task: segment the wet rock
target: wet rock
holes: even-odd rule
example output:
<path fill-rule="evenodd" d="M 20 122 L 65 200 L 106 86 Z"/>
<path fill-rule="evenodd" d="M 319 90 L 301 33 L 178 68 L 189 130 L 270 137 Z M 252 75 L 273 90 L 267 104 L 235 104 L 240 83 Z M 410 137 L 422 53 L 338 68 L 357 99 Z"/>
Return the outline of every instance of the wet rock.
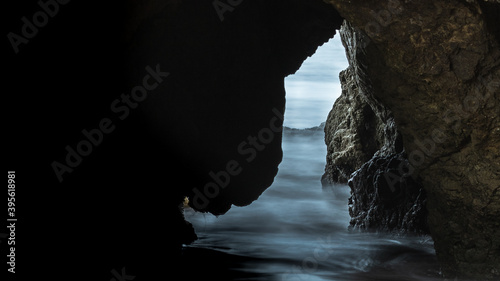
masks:
<path fill-rule="evenodd" d="M 325 127 L 325 142 L 327 146 L 327 162 L 322 180 L 323 184 L 344 183 L 348 181 L 353 173 L 376 154 L 381 155 L 390 155 L 402 149 L 401 140 L 389 111 L 373 98 L 373 94 L 371 89 L 363 87 L 367 84 L 361 84 L 359 77 L 356 73 L 360 66 L 356 60 L 353 64 L 339 74 L 342 87 L 342 94 L 336 101 L 328 117 Z M 371 104 L 367 101 L 371 98 Z"/>
<path fill-rule="evenodd" d="M 385 157 L 375 156 L 354 173 L 348 183 L 351 190 L 351 196 L 349 200 L 350 228 L 371 231 L 384 231 L 402 233 L 428 234 L 427 219 L 427 212 L 425 205 L 426 196 L 421 184 L 412 178 L 408 172 L 409 163 L 402 153 Z"/>
<path fill-rule="evenodd" d="M 342 40 L 347 49 L 349 67 L 339 74 L 342 85 L 342 94 L 336 101 L 329 115 L 325 128 L 325 141 L 328 147 L 325 173 L 322 178 L 323 185 L 339 182 L 348 182 L 351 189 L 351 197 L 349 202 L 351 219 L 350 228 L 359 230 L 422 233 L 428 233 L 425 205 L 425 193 L 420 185 L 410 175 L 406 175 L 402 167 L 407 168 L 408 161 L 403 150 L 403 144 L 391 111 L 376 98 L 375 92 L 383 90 L 376 87 L 367 75 L 367 68 L 371 59 L 364 54 L 363 43 L 370 39 L 355 30 L 346 22 L 341 29 Z"/>
<path fill-rule="evenodd" d="M 500 181 L 500 55 L 498 20 L 500 13 L 500 1 L 392 1 L 328 0 L 352 26 L 351 34 L 346 42 L 350 43 L 363 34 L 363 40 L 357 44 L 346 44 L 348 54 L 363 54 L 350 60 L 360 60 L 365 67 L 363 72 L 356 73 L 362 81 L 367 79 L 374 89 L 373 94 L 377 100 L 392 112 L 397 129 L 401 134 L 404 148 L 413 171 L 412 177 L 420 180 L 427 194 L 428 225 L 435 244 L 436 252 L 445 276 L 484 280 L 498 278 L 500 273 L 500 195 L 499 191 Z"/>

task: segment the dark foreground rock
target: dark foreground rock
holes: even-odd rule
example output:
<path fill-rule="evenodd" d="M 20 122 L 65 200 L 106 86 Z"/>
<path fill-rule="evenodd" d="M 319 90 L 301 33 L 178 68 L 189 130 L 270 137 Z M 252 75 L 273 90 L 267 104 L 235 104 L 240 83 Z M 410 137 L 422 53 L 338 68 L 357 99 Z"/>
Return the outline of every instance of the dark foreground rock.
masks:
<path fill-rule="evenodd" d="M 343 20 L 332 6 L 319 0 L 239 1 L 220 1 L 136 0 L 94 3 L 59 1 L 39 1 L 50 6 L 50 17 L 33 1 L 10 2 L 5 10 L 12 14 L 5 29 L 29 38 L 18 37 L 19 55 L 11 49 L 6 65 L 9 83 L 14 91 L 7 102 L 9 120 L 23 120 L 9 123 L 9 154 L 9 163 L 33 183 L 23 183 L 25 217 L 18 231 L 27 252 L 19 252 L 19 271 L 47 274 L 51 280 L 73 279 L 94 280 L 133 279 L 115 276 L 123 272 L 140 280 L 157 280 L 179 275 L 179 257 L 183 245 L 196 239 L 193 228 L 184 219 L 181 206 L 188 196 L 190 207 L 221 216 L 233 206 L 245 206 L 254 201 L 272 184 L 282 158 L 281 142 L 285 97 L 284 78 L 298 70 L 303 61 L 333 36 Z M 34 13 L 39 28 L 20 19 L 32 20 Z M 193 264 L 190 270 L 196 270 L 199 265 Z"/>

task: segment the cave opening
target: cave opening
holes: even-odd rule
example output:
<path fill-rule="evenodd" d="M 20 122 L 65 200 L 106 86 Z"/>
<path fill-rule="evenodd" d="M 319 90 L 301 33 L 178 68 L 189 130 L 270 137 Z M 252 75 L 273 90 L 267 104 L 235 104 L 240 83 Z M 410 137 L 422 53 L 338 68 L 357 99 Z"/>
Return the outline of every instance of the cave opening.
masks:
<path fill-rule="evenodd" d="M 104 4 L 75 3 L 65 6 L 59 1 L 45 0 L 38 6 L 17 5 L 9 9 L 8 38 L 16 38 L 6 65 L 9 83 L 16 89 L 8 95 L 9 139 L 8 160 L 19 173 L 20 192 L 27 192 L 21 225 L 19 235 L 30 234 L 18 242 L 19 275 L 58 265 L 53 280 L 74 274 L 76 264 L 82 279 L 151 279 L 182 273 L 185 280 L 201 280 L 217 276 L 221 280 L 441 280 L 435 252 L 441 264 L 444 278 L 498 279 L 500 273 L 499 206 L 500 97 L 499 0 L 435 1 L 286 0 L 270 1 L 214 0 L 208 1 L 138 0 Z M 351 67 L 340 74 L 343 90 L 333 121 L 318 129 L 333 105 L 334 95 L 313 90 L 320 74 L 315 71 L 291 88 L 306 89 L 299 94 L 288 88 L 285 130 L 281 132 L 285 99 L 284 76 L 288 87 L 329 44 L 316 51 L 345 21 L 341 30 Z M 356 172 L 360 206 L 355 213 L 348 211 L 349 188 L 324 189 L 318 177 L 324 168 L 325 152 L 331 161 L 328 180 L 345 182 Z M 435 241 L 407 236 L 392 237 L 378 227 L 417 226 L 426 221 Z M 415 199 L 399 191 L 417 183 L 428 192 L 423 204 L 396 205 L 399 198 Z M 379 233 L 348 232 L 347 226 L 354 220 L 360 229 L 375 228 Z M 195 225 L 199 240 L 183 247 L 195 234 L 181 213 Z M 429 220 L 412 220 L 421 210 L 428 210 Z M 111 133 L 98 132 L 103 123 L 117 129 Z M 46 223 L 49 214 L 59 215 L 48 231 Z M 176 259 L 188 260 L 182 271 L 177 271 Z M 54 163 L 66 173 L 61 183 Z M 331 148 L 325 149 L 324 135 L 330 136 Z M 330 82 L 336 79 L 337 72 L 328 71 Z M 38 32 L 53 14 L 60 13 Z M 196 202 L 202 213 L 194 213 Z"/>
<path fill-rule="evenodd" d="M 341 87 L 339 77 L 339 73 L 348 66 L 344 48 L 338 33 L 335 36 L 316 50 L 315 54 L 305 60 L 298 71 L 294 74 L 290 75 L 285 78 L 286 99 L 286 106 L 284 126 L 291 128 L 303 129 L 318 126 L 325 121 L 335 101 L 341 95 Z"/>
<path fill-rule="evenodd" d="M 419 267 L 433 268 L 434 252 L 431 240 L 408 238 L 394 239 L 391 235 L 356 232 L 349 231 L 348 226 L 351 218 L 348 209 L 349 187 L 345 184 L 338 184 L 325 187 L 320 180 L 325 169 L 327 149 L 325 142 L 324 124 L 335 100 L 342 94 L 338 74 L 347 67 L 347 58 L 338 33 L 334 38 L 317 49 L 314 55 L 307 59 L 296 73 L 285 78 L 285 86 L 287 99 L 282 143 L 283 159 L 273 183 L 257 200 L 245 207 L 234 206 L 221 216 L 197 212 L 189 208 L 184 208 L 184 216 L 194 227 L 199 239 L 182 248 L 187 259 L 203 255 L 220 256 L 218 265 L 210 264 L 210 270 L 221 270 L 227 274 L 249 279 L 284 280 L 364 280 L 375 275 L 381 280 L 405 279 L 409 270 L 421 275 Z M 400 259 L 414 263 L 413 267 L 401 268 L 399 264 Z M 224 263 L 222 270 L 220 260 Z"/>

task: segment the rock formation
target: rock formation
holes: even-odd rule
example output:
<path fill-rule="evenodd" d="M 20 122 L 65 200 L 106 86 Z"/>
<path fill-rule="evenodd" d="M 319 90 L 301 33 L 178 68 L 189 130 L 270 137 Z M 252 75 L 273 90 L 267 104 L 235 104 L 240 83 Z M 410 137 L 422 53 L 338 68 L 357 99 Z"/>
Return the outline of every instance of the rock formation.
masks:
<path fill-rule="evenodd" d="M 366 1 L 340 1 L 330 0 L 332 4 L 353 28 L 352 34 L 362 34 L 368 38 L 355 46 L 350 45 L 353 37 L 347 39 L 348 55 L 354 51 L 364 56 L 359 61 L 367 60 L 366 73 L 357 74 L 361 81 L 368 77 L 376 100 L 391 111 L 410 165 L 404 172 L 421 181 L 427 195 L 428 224 L 445 276 L 456 276 L 472 278 L 494 278 L 499 275 L 500 225 L 497 218 L 500 214 L 500 200 L 498 192 L 500 185 L 500 101 L 499 97 L 500 65 L 500 52 L 497 20 L 500 14 L 498 1 L 426 1 L 414 2 L 393 0 L 380 2 Z M 349 172 L 366 158 L 366 153 L 357 160 L 344 161 L 354 163 Z M 337 121 L 327 122 L 327 140 L 334 139 L 335 132 L 329 132 L 328 127 Z M 339 174 L 332 169 L 333 180 Z"/>
<path fill-rule="evenodd" d="M 350 56 L 349 61 L 352 65 L 340 73 L 340 79 L 342 86 L 342 94 L 336 101 L 328 117 L 325 129 L 325 142 L 328 148 L 327 159 L 327 166 L 322 180 L 324 184 L 339 182 L 345 183 L 351 178 L 351 174 L 375 155 L 389 155 L 401 152 L 403 148 L 400 136 L 396 128 L 391 112 L 374 98 L 371 85 L 367 88 L 368 79 L 362 77 L 359 59 L 352 59 Z M 340 34 L 346 36 L 346 24 Z M 351 42 L 357 42 L 352 37 Z M 353 48 L 354 53 L 357 48 Z"/>
<path fill-rule="evenodd" d="M 410 165 L 402 153 L 389 156 L 375 156 L 363 165 L 354 173 L 348 183 L 351 189 L 351 196 L 349 199 L 349 211 L 351 218 L 350 227 L 370 231 L 381 231 L 405 233 L 428 233 L 427 220 L 427 211 L 425 205 L 426 194 L 420 183 L 410 176 L 398 171 L 398 167 Z"/>
<path fill-rule="evenodd" d="M 400 133 L 397 128 L 391 111 L 377 100 L 375 92 L 384 90 L 374 86 L 366 72 L 372 63 L 368 52 L 364 47 L 369 38 L 361 32 L 357 32 L 347 21 L 343 26 L 340 33 L 347 52 L 349 67 L 340 73 L 342 93 L 335 103 L 329 115 L 325 131 L 325 141 L 328 147 L 326 168 L 322 180 L 325 185 L 337 182 L 348 182 L 353 194 L 349 200 L 349 208 L 352 219 L 350 223 L 351 227 L 376 231 L 389 231 L 427 233 L 427 216 L 424 204 L 426 196 L 418 179 L 414 179 L 399 167 L 407 167 L 407 162 Z"/>
<path fill-rule="evenodd" d="M 369 38 L 363 32 L 357 32 L 347 21 L 343 26 L 340 33 L 347 52 L 349 67 L 340 73 L 340 79 L 342 86 L 342 93 L 335 103 L 329 115 L 325 131 L 325 141 L 328 147 L 326 168 L 322 180 L 325 185 L 337 182 L 348 182 L 353 194 L 349 200 L 349 208 L 352 219 L 349 225 L 353 228 L 364 229 L 372 231 L 387 231 L 427 233 L 427 214 L 424 204 L 426 196 L 418 179 L 414 179 L 403 171 L 398 171 L 398 167 L 406 167 L 408 163 L 400 134 L 397 129 L 392 112 L 376 98 L 375 91 L 384 91 L 373 85 L 366 71 L 372 64 L 369 53 L 364 47 Z"/>

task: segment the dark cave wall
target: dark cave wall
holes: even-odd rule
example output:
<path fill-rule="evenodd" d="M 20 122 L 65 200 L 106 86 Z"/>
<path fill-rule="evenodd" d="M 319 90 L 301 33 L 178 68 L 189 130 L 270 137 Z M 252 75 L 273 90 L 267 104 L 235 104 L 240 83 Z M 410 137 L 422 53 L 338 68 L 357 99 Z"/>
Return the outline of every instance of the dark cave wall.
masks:
<path fill-rule="evenodd" d="M 285 9 L 283 1 L 233 1 L 232 9 L 218 10 L 214 8 L 214 1 L 180 2 L 173 1 L 163 5 L 154 1 L 146 1 L 136 9 L 129 27 L 131 33 L 129 45 L 131 74 L 141 65 L 160 63 L 171 73 L 169 80 L 156 98 L 141 105 L 141 117 L 147 125 L 150 133 L 176 149 L 177 157 L 192 175 L 180 192 L 189 197 L 191 206 L 201 211 L 222 215 L 233 205 L 244 206 L 256 199 L 272 183 L 281 159 L 281 131 L 274 128 L 282 125 L 285 101 L 284 77 L 295 72 L 306 58 L 314 53 L 317 47 L 332 37 L 343 21 L 336 11 L 327 4 L 320 1 L 286 1 Z M 227 176 L 228 164 L 235 169 L 235 175 Z"/>
<path fill-rule="evenodd" d="M 366 75 L 376 90 L 374 94 L 378 101 L 389 109 L 392 113 L 411 167 L 410 176 L 420 179 L 427 194 L 428 224 L 445 275 L 475 278 L 495 278 L 500 272 L 499 236 L 500 226 L 498 220 L 500 209 L 498 191 L 500 187 L 500 104 L 499 100 L 500 54 L 497 25 L 492 25 L 492 17 L 499 18 L 497 1 L 424 1 L 417 2 L 398 1 L 329 1 L 354 28 L 355 32 L 361 32 L 370 39 L 355 47 L 368 58 L 370 63 Z"/>
<path fill-rule="evenodd" d="M 238 4 L 223 12 L 223 21 L 211 1 L 134 1 L 129 11 L 132 15 L 124 37 L 126 43 L 127 71 L 131 81 L 141 81 L 144 65 L 159 65 L 170 73 L 151 98 L 144 101 L 136 111 L 134 126 L 128 129 L 149 138 L 134 138 L 129 141 L 140 143 L 139 147 L 144 147 L 137 159 L 115 159 L 123 167 L 138 161 L 149 165 L 147 159 L 154 157 L 162 165 L 154 170 L 156 181 L 164 184 L 159 192 L 165 196 L 163 204 L 161 197 L 154 198 L 156 204 L 172 206 L 166 216 L 182 222 L 182 210 L 171 211 L 183 202 L 184 196 L 189 197 L 189 205 L 199 211 L 220 215 L 228 211 L 232 205 L 245 206 L 257 199 L 263 191 L 272 184 L 282 158 L 281 141 L 282 118 L 285 102 L 284 77 L 297 71 L 304 60 L 315 52 L 316 48 L 333 36 L 343 21 L 333 7 L 321 1 L 231 1 Z M 168 226 L 178 239 L 169 242 L 179 247 L 193 237 L 192 230 L 188 224 L 176 223 Z M 127 196 L 134 198 L 132 189 Z M 152 146 L 148 139 L 156 140 Z M 163 219 L 159 212 L 155 218 Z"/>
<path fill-rule="evenodd" d="M 45 272 L 57 262 L 57 269 L 48 273 L 55 281 L 69 275 L 84 280 L 114 278 L 110 270 L 126 268 L 126 273 L 148 281 L 193 269 L 178 267 L 182 244 L 192 242 L 196 237 L 193 229 L 184 219 L 180 205 L 189 197 L 191 206 L 215 214 L 223 214 L 233 205 L 243 206 L 252 203 L 272 183 L 282 156 L 281 145 L 282 114 L 285 102 L 284 77 L 296 71 L 304 60 L 315 52 L 316 48 L 334 35 L 343 21 L 333 7 L 321 1 L 220 1 L 233 4 L 221 20 L 212 0 L 192 1 L 107 1 L 99 4 L 77 1 L 61 6 L 58 14 L 27 44 L 20 45 L 20 53 L 7 59 L 7 78 L 14 92 L 8 98 L 10 119 L 21 120 L 22 127 L 9 122 L 9 147 L 22 147 L 7 153 L 23 168 L 28 166 L 25 178 L 31 181 L 27 188 L 25 222 L 19 230 L 26 251 L 22 258 L 30 259 L 31 272 Z M 73 148 L 86 139 L 81 130 L 95 130 L 103 119 L 109 119 L 114 126 L 113 132 L 104 135 L 101 143 L 59 179 L 50 163 L 67 163 L 67 146 Z M 40 8 L 35 4 L 13 9 L 13 19 L 6 28 L 19 33 L 22 28 L 22 16 L 31 16 L 29 9 Z M 139 86 L 154 82 L 148 67 L 161 76 L 160 82 L 144 94 Z M 49 225 L 46 218 L 55 216 L 60 220 Z M 25 2 L 18 1 L 7 4 L 25 6 Z"/>

